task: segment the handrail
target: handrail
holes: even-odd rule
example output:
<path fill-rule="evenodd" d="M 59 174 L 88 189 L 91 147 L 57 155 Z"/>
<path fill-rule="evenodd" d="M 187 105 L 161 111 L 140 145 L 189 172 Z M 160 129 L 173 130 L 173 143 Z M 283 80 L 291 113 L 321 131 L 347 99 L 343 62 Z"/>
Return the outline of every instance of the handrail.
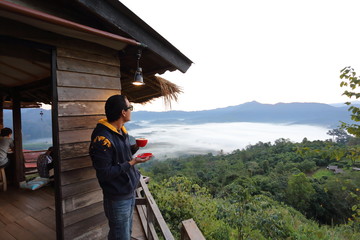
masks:
<path fill-rule="evenodd" d="M 155 230 L 155 223 L 159 227 L 163 236 L 165 240 L 175 240 L 162 215 L 153 197 L 152 196 L 144 179 L 141 176 L 140 181 L 140 186 L 137 190 L 137 199 L 136 204 L 143 227 L 145 231 L 146 236 L 148 240 L 157 240 L 159 239 Z"/>
<path fill-rule="evenodd" d="M 202 233 L 193 219 L 190 219 L 182 221 L 181 236 L 181 240 L 206 240 Z"/>

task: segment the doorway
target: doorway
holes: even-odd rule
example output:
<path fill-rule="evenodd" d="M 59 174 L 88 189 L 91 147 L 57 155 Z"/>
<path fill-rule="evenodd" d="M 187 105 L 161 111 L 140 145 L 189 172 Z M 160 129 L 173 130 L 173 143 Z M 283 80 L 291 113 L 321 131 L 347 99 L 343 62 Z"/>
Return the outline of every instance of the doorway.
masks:
<path fill-rule="evenodd" d="M 29 41 L 0 36 L 0 110 L 0 127 L 12 127 L 15 146 L 12 158 L 12 162 L 7 176 L 9 184 L 7 192 L 0 192 L 0 236 L 10 236 L 16 239 L 45 239 L 56 239 L 56 184 L 42 187 L 36 190 L 22 189 L 21 184 L 36 176 L 36 166 L 26 161 L 27 152 L 45 150 L 50 146 L 56 146 L 53 135 L 54 130 L 52 105 L 53 101 L 53 87 L 55 81 L 52 73 L 53 51 L 52 47 Z M 48 109 L 43 109 L 45 103 Z"/>

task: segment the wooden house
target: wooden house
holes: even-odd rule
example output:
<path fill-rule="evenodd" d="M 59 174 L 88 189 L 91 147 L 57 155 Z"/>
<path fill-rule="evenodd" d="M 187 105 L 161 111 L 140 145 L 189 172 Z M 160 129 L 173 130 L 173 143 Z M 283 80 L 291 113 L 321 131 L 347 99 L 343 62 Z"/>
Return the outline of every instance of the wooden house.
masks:
<path fill-rule="evenodd" d="M 104 103 L 109 96 L 120 93 L 126 95 L 130 102 L 143 103 L 158 97 L 173 98 L 179 93 L 179 88 L 170 82 L 155 75 L 168 70 L 186 72 L 192 63 L 189 59 L 164 38 L 120 2 L 115 0 L 0 0 L 0 125 L 2 125 L 2 108 L 13 109 L 15 150 L 15 168 L 14 183 L 19 184 L 24 178 L 21 125 L 21 107 L 37 107 L 41 103 L 51 104 L 52 112 L 53 145 L 56 151 L 55 164 L 55 198 L 57 239 L 103 239 L 106 235 L 105 229 L 106 221 L 102 207 L 102 195 L 88 153 L 90 135 L 98 120 L 104 117 Z M 141 50 L 140 64 L 142 68 L 145 85 L 139 87 L 131 84 L 136 70 L 139 50 Z"/>

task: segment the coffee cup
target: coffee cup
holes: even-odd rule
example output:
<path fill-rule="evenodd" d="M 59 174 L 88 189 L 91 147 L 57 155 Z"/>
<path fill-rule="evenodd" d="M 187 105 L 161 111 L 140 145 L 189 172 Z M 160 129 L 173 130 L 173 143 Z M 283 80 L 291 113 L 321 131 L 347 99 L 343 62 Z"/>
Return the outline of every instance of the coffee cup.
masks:
<path fill-rule="evenodd" d="M 136 144 L 140 147 L 145 147 L 148 141 L 147 139 L 143 138 L 137 138 L 136 140 Z"/>

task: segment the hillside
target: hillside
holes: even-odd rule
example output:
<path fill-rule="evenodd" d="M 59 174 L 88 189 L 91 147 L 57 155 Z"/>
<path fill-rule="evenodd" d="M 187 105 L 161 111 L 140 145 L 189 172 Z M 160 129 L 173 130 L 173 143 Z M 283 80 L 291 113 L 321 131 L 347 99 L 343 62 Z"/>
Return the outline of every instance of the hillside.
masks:
<path fill-rule="evenodd" d="M 22 115 L 22 124 L 23 140 L 26 141 L 31 139 L 48 138 L 52 137 L 51 116 L 51 111 L 43 109 L 22 109 L 21 113 Z M 12 111 L 8 110 L 4 110 L 4 126 L 9 127 L 13 129 L 12 120 Z M 40 114 L 42 111 L 42 115 Z"/>
<path fill-rule="evenodd" d="M 208 154 L 168 159 L 164 161 L 152 160 L 142 165 L 141 171 L 151 178 L 149 187 L 166 221 L 174 231 L 179 225 L 178 219 L 194 219 L 207 239 L 211 240 L 226 239 L 296 239 L 351 240 L 360 239 L 360 221 L 359 214 L 355 211 L 360 205 L 360 173 L 352 168 L 360 164 L 358 154 L 355 161 L 350 162 L 349 158 L 354 147 L 353 142 L 348 144 L 318 140 L 314 141 L 303 140 L 300 144 L 283 139 L 278 139 L 275 143 L 263 142 L 248 146 L 241 150 L 236 150 L 229 154 L 222 154 L 216 155 Z M 342 173 L 337 174 L 325 168 L 330 165 L 335 165 L 342 169 Z"/>

